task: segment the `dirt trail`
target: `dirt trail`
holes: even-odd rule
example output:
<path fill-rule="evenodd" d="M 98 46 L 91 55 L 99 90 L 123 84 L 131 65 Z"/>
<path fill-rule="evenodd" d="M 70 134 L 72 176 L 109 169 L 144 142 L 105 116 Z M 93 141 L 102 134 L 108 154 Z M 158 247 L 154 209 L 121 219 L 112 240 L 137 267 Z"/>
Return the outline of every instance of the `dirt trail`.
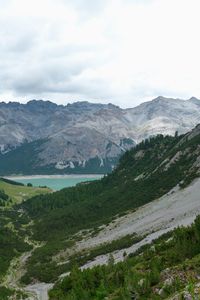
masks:
<path fill-rule="evenodd" d="M 30 293 L 33 293 L 34 294 L 36 298 L 34 299 L 41 300 L 48 300 L 48 290 L 52 288 L 53 286 L 53 284 L 40 283 L 36 283 L 38 284 L 28 285 L 25 289 L 26 291 Z M 31 297 L 30 300 L 32 300 Z M 29 300 L 29 298 L 27 299 Z"/>
<path fill-rule="evenodd" d="M 29 251 L 24 253 L 19 257 L 15 258 L 12 260 L 6 275 L 2 284 L 4 286 L 11 289 L 18 290 L 22 292 L 24 292 L 24 288 L 20 285 L 20 281 L 19 283 L 21 277 L 24 273 L 24 267 L 27 260 L 30 256 L 31 256 L 32 252 L 39 246 L 30 241 L 28 237 L 26 237 L 25 240 L 28 244 L 33 246 L 33 249 Z M 37 299 L 34 294 L 30 293 L 28 293 L 29 298 L 27 299 L 31 300 L 35 300 Z"/>
<path fill-rule="evenodd" d="M 23 275 L 25 270 L 25 264 L 27 260 L 32 254 L 32 253 L 36 248 L 40 247 L 44 244 L 42 243 L 37 243 L 33 241 L 30 240 L 29 237 L 25 237 L 25 242 L 34 247 L 29 251 L 24 253 L 19 257 L 18 258 L 14 258 L 11 263 L 2 285 L 8 288 L 10 288 L 24 292 L 27 294 L 27 300 L 48 300 L 48 289 L 53 285 L 43 284 L 39 284 L 35 285 L 35 287 L 31 285 L 29 286 L 23 287 L 20 283 L 20 279 Z"/>

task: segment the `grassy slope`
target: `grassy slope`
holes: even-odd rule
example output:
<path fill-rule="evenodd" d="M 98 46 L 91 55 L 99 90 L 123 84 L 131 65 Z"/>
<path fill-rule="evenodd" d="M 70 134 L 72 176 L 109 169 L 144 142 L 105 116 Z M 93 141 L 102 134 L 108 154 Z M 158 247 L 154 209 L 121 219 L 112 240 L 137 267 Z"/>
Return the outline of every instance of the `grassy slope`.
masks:
<path fill-rule="evenodd" d="M 10 265 L 11 261 L 15 258 L 15 259 L 21 255 L 25 252 L 30 250 L 32 247 L 24 240 L 25 236 L 29 233 L 30 234 L 24 225 L 28 224 L 31 220 L 29 218 L 19 212 L 8 206 L 6 210 L 0 208 L 0 266 L 0 284 L 2 283 Z M 45 194 L 50 192 L 51 190 L 47 188 L 38 188 L 23 186 L 11 181 L 7 182 L 0 178 L 0 190 L 4 190 L 5 192 L 12 200 L 11 205 L 15 204 L 20 203 L 24 200 L 26 200 L 31 197 L 38 195 L 42 193 Z M 0 299 L 7 299 L 8 295 L 12 295 L 13 291 L 10 291 L 5 288 L 0 286 Z M 20 296 L 19 294 L 19 299 L 21 299 Z"/>
<path fill-rule="evenodd" d="M 0 179 L 0 190 L 4 190 L 7 195 L 12 199 L 14 204 L 17 204 L 22 202 L 23 201 L 28 199 L 29 198 L 36 196 L 40 194 L 46 194 L 51 192 L 52 191 L 48 188 L 29 187 L 11 184 L 5 182 Z"/>

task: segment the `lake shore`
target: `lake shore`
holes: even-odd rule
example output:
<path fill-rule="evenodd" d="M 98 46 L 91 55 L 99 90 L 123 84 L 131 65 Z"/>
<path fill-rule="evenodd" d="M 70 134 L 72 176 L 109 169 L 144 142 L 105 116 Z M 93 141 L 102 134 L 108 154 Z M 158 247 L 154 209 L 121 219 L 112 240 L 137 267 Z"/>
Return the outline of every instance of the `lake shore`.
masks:
<path fill-rule="evenodd" d="M 20 179 L 18 180 L 29 179 L 55 179 L 60 178 L 64 179 L 79 178 L 93 178 L 95 177 L 100 178 L 104 176 L 103 174 L 68 174 L 64 175 L 25 175 L 7 176 L 3 177 L 11 180 Z"/>

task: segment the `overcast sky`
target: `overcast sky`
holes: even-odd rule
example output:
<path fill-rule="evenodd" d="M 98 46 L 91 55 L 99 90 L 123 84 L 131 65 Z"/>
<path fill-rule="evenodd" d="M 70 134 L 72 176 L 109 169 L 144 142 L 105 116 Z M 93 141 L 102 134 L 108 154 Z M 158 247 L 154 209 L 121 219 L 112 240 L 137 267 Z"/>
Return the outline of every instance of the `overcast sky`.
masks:
<path fill-rule="evenodd" d="M 194 0 L 0 0 L 0 101 L 16 100 L 22 102 L 32 99 L 47 99 L 59 103 L 65 103 L 80 100 L 86 100 L 105 103 L 110 102 L 127 108 L 160 95 L 187 99 L 192 96 L 200 97 L 200 39 L 199 35 L 200 27 L 200 0 Z"/>

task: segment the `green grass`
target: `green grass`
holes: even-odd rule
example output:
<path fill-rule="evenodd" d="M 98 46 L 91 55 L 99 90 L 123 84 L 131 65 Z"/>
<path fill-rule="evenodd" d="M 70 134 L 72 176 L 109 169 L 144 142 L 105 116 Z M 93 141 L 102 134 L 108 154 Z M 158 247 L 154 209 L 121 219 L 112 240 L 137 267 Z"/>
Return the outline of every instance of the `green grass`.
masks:
<path fill-rule="evenodd" d="M 7 183 L 0 179 L 0 190 L 3 190 L 12 200 L 12 204 L 18 204 L 32 197 L 42 194 L 46 194 L 51 192 L 52 191 L 48 188 L 32 187 L 31 187 L 16 185 Z"/>
<path fill-rule="evenodd" d="M 24 252 L 29 250 L 32 248 L 24 240 L 25 234 L 29 231 L 26 228 L 26 233 L 24 225 L 28 224 L 30 220 L 20 213 L 15 210 L 10 206 L 20 203 L 25 200 L 29 198 L 43 193 L 43 194 L 51 192 L 51 190 L 47 188 L 39 188 L 23 186 L 11 181 L 12 182 L 6 182 L 8 181 L 0 178 L 0 198 L 6 195 L 5 200 L 0 199 L 2 204 L 2 201 L 6 204 L 6 210 L 4 205 L 1 207 L 4 209 L 0 209 L 0 274 L 0 282 L 7 272 L 11 262 L 13 259 L 19 256 Z M 0 289 L 0 299 L 7 299 L 12 291 L 6 289 L 2 287 Z M 22 299 L 20 295 L 16 294 L 14 299 Z"/>

